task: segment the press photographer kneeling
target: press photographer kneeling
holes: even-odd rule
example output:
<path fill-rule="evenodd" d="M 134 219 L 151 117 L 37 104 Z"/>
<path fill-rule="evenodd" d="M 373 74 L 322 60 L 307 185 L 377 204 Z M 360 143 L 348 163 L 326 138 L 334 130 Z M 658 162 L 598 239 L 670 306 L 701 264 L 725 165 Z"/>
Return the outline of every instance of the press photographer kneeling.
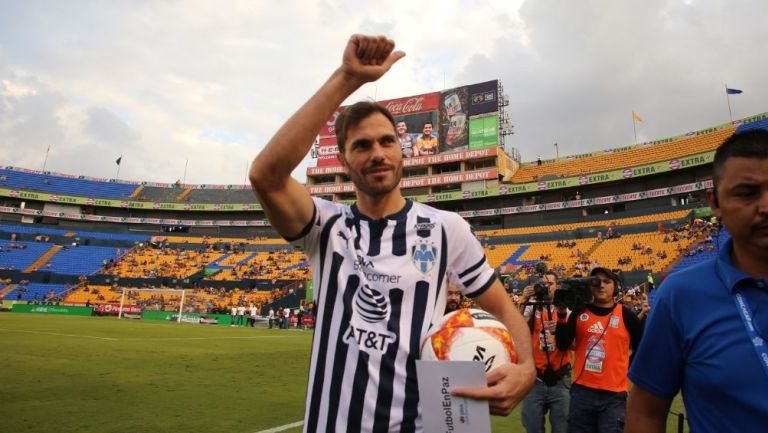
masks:
<path fill-rule="evenodd" d="M 546 415 L 548 411 L 552 433 L 565 433 L 567 429 L 567 418 L 569 410 L 569 391 L 571 384 L 571 356 L 569 350 L 559 350 L 555 343 L 555 332 L 557 313 L 552 302 L 559 287 L 557 275 L 540 264 L 536 266 L 539 273 L 536 283 L 528 286 L 523 290 L 521 302 L 524 317 L 531 331 L 533 352 L 537 374 L 537 379 L 533 388 L 521 403 L 521 419 L 524 427 L 528 433 L 545 432 Z"/>
<path fill-rule="evenodd" d="M 555 337 L 557 348 L 562 351 L 573 347 L 575 353 L 573 382 L 568 419 L 568 433 L 592 432 L 605 433 L 622 431 L 625 412 L 628 387 L 627 373 L 630 361 L 630 349 L 635 352 L 641 339 L 643 326 L 641 321 L 630 308 L 615 301 L 620 292 L 619 278 L 608 269 L 597 267 L 591 271 L 592 280 L 586 280 L 593 299 L 581 301 L 582 305 L 573 305 L 570 315 L 565 307 L 559 305 Z"/>

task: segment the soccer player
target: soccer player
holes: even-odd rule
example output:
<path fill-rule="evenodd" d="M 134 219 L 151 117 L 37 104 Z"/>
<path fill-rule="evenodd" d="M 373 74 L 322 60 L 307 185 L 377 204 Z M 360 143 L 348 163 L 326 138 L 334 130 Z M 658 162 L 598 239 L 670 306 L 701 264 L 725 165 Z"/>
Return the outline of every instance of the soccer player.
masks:
<path fill-rule="evenodd" d="M 750 432 L 765 431 L 768 418 L 768 400 L 764 397 L 768 384 L 768 290 L 768 130 L 754 130 L 733 135 L 717 149 L 714 159 L 714 189 L 706 194 L 713 213 L 730 232 L 731 239 L 726 241 L 717 257 L 671 275 L 659 286 L 645 332 L 647 336 L 640 345 L 629 374 L 634 384 L 629 400 L 625 432 L 664 432 L 671 401 L 681 390 L 691 432 Z"/>
<path fill-rule="evenodd" d="M 319 90 L 283 125 L 252 164 L 249 177 L 256 194 L 274 228 L 286 239 L 304 248 L 314 270 L 315 301 L 317 305 L 316 335 L 313 341 L 304 425 L 304 432 L 329 431 L 419 432 L 422 428 L 415 363 L 421 343 L 430 325 L 442 317 L 446 304 L 446 269 L 452 270 L 450 279 L 467 295 L 507 325 L 513 337 L 519 357 L 518 364 L 507 364 L 488 373 L 488 387 L 455 390 L 455 394 L 488 400 L 493 414 L 508 414 L 532 386 L 535 376 L 527 327 L 487 263 L 482 248 L 465 221 L 457 215 L 406 200 L 400 192 L 403 158 L 392 115 L 384 108 L 372 102 L 355 103 L 337 118 L 336 129 L 340 162 L 356 187 L 356 203 L 350 206 L 314 198 L 290 175 L 307 153 L 322 126 L 344 100 L 364 84 L 381 78 L 405 53 L 394 50 L 394 42 L 386 38 L 355 35 L 347 42 L 341 64 Z"/>

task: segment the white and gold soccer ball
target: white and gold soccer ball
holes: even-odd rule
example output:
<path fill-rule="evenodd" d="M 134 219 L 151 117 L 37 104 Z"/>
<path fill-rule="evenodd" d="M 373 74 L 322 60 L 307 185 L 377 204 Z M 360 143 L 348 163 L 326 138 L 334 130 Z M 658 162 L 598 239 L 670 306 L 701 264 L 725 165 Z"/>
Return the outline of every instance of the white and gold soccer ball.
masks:
<path fill-rule="evenodd" d="M 486 373 L 505 363 L 517 363 L 517 355 L 512 338 L 504 324 L 488 312 L 477 309 L 459 309 L 443 317 L 441 321 L 432 329 L 422 343 L 421 350 L 421 360 L 430 360 L 475 361 L 482 362 L 485 366 Z"/>

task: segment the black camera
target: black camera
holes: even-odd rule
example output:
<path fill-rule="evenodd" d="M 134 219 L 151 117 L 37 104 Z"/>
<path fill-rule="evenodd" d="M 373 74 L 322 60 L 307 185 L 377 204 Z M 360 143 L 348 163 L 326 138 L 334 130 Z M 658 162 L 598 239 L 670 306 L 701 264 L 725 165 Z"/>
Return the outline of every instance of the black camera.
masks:
<path fill-rule="evenodd" d="M 540 282 L 533 284 L 534 292 L 533 297 L 536 302 L 542 303 L 548 300 L 549 296 L 549 287 L 547 284 Z"/>
<path fill-rule="evenodd" d="M 587 304 L 592 302 L 593 297 L 592 290 L 600 286 L 600 280 L 596 277 L 586 277 L 582 278 L 570 278 L 559 281 L 559 289 L 554 292 L 553 304 L 558 307 L 565 307 L 573 311 L 582 308 Z"/>

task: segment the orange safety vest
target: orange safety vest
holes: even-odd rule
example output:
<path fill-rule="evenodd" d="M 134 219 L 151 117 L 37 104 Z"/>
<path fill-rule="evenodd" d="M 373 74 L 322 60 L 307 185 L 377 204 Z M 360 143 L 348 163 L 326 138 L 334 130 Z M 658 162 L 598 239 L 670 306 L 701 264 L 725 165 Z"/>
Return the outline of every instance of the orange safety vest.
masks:
<path fill-rule="evenodd" d="M 598 316 L 585 309 L 576 320 L 574 377 L 574 382 L 587 387 L 614 392 L 623 392 L 628 391 L 628 381 L 627 376 L 629 364 L 630 346 L 630 336 L 624 324 L 622 304 L 617 304 L 609 316 Z"/>
<path fill-rule="evenodd" d="M 543 310 L 547 310 L 544 320 L 544 326 L 548 335 L 553 336 L 557 322 L 556 317 L 556 311 L 549 311 L 545 305 L 544 309 L 535 308 L 533 320 L 532 343 L 534 359 L 537 371 L 541 374 L 546 370 L 547 364 L 547 351 L 544 350 L 545 344 L 542 333 L 542 321 L 541 317 Z M 555 372 L 570 363 L 571 357 L 570 350 L 562 351 L 557 348 L 553 338 L 551 343 L 545 346 L 548 348 L 549 364 Z"/>

